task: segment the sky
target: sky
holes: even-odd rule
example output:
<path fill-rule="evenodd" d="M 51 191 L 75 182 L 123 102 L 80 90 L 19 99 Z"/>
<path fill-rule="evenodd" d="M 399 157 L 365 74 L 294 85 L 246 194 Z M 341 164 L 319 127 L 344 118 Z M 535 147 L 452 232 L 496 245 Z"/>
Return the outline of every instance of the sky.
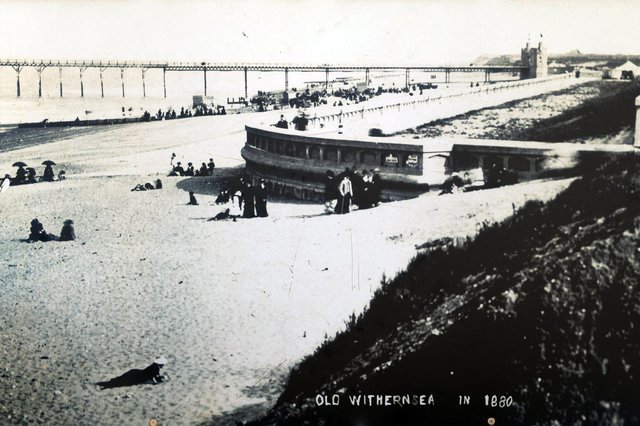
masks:
<path fill-rule="evenodd" d="M 588 53 L 640 54 L 640 0 L 350 0 L 209 0 L 0 0 L 0 58 L 41 59 L 92 59 L 149 60 L 186 62 L 340 64 L 439 65 L 467 63 L 484 54 L 517 54 L 529 38 L 536 44 L 541 35 L 550 52 L 561 53 L 576 49 Z"/>

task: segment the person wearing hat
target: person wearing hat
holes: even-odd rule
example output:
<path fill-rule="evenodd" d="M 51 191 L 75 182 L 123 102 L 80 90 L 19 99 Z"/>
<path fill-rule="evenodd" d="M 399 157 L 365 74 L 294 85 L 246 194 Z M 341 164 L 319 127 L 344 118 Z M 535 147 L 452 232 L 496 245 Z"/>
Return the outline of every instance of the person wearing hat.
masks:
<path fill-rule="evenodd" d="M 291 121 L 293 122 L 295 126 L 295 130 L 303 131 L 307 129 L 306 128 L 308 124 L 308 120 L 303 110 L 301 109 L 300 108 L 298 115 Z"/>
<path fill-rule="evenodd" d="M 371 181 L 370 192 L 371 190 L 370 198 L 371 204 L 376 207 L 379 203 L 382 189 L 382 185 L 381 178 L 379 174 L 380 170 L 378 168 L 370 169 L 371 173 Z"/>
<path fill-rule="evenodd" d="M 210 158 L 209 161 L 208 166 L 207 164 L 208 170 L 208 175 L 213 175 L 213 169 L 215 168 L 215 164 L 212 158 Z"/>
<path fill-rule="evenodd" d="M 184 176 L 185 172 L 183 167 L 181 166 L 181 162 L 178 161 L 172 171 L 172 174 L 170 175 L 177 176 Z"/>
<path fill-rule="evenodd" d="M 69 219 L 68 219 L 64 221 L 62 229 L 60 235 L 59 241 L 74 241 L 76 238 L 74 229 L 73 224 L 74 224 L 73 220 Z"/>
<path fill-rule="evenodd" d="M 268 217 L 267 206 L 268 189 L 267 188 L 265 179 L 261 178 L 258 186 L 255 190 L 255 209 L 257 217 Z"/>
<path fill-rule="evenodd" d="M 108 381 L 95 383 L 95 384 L 103 389 L 136 385 L 143 384 L 155 384 L 164 382 L 166 378 L 160 374 L 160 370 L 167 362 L 165 357 L 162 356 L 156 359 L 151 365 L 142 370 L 138 369 L 132 369 L 123 374 Z"/>
<path fill-rule="evenodd" d="M 279 128 L 288 129 L 288 123 L 283 114 L 280 116 L 280 120 L 275 124 L 275 127 Z"/>
<path fill-rule="evenodd" d="M 190 162 L 189 161 L 188 166 L 184 174 L 186 176 L 194 176 L 195 174 L 195 172 L 193 164 Z"/>

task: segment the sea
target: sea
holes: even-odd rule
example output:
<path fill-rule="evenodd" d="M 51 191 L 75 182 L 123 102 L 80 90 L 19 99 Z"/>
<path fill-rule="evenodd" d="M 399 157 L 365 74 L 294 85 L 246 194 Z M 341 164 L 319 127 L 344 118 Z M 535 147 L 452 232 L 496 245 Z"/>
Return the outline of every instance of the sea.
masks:
<path fill-rule="evenodd" d="M 81 91 L 80 69 L 76 68 L 63 68 L 61 74 L 58 67 L 45 68 L 42 72 L 42 96 L 39 96 L 38 74 L 34 67 L 24 67 L 20 73 L 20 97 L 17 96 L 17 74 L 12 67 L 0 67 L 0 130 L 21 123 L 35 123 L 45 121 L 87 120 L 140 117 L 146 110 L 153 114 L 160 109 L 166 111 L 169 107 L 179 112 L 181 108 L 191 106 L 195 95 L 204 95 L 204 72 L 167 71 L 166 76 L 166 99 L 163 92 L 163 74 L 161 69 L 148 69 L 144 74 L 144 89 L 141 69 L 131 68 L 125 69 L 123 79 L 119 68 L 108 68 L 103 73 L 103 89 L 100 84 L 99 69 L 87 68 L 83 74 Z M 233 101 L 245 96 L 244 73 L 240 71 L 206 71 L 207 94 L 216 104 L 223 105 L 231 112 L 238 107 Z M 439 91 L 473 82 L 484 82 L 484 73 L 452 73 L 452 82 L 444 84 L 444 74 L 412 70 L 410 76 L 411 84 L 430 82 L 438 86 Z M 270 71 L 266 72 L 249 71 L 247 78 L 247 91 L 249 98 L 261 91 L 283 91 L 285 87 L 285 72 Z M 324 89 L 325 72 L 290 72 L 288 74 L 288 88 L 296 91 Z M 369 87 L 404 88 L 406 77 L 404 71 L 371 71 L 369 77 Z M 334 72 L 329 73 L 330 90 L 352 87 L 366 80 L 364 71 Z M 512 80 L 519 78 L 508 73 L 492 74 L 492 81 Z M 62 86 L 62 98 L 59 94 Z"/>

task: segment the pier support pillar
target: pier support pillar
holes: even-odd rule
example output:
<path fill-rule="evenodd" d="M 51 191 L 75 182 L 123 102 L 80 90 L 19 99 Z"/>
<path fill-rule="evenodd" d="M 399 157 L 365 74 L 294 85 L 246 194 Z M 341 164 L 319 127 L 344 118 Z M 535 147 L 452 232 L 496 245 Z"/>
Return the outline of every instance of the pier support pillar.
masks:
<path fill-rule="evenodd" d="M 122 95 L 123 99 L 125 96 L 125 90 L 124 77 L 124 73 L 125 69 L 123 68 L 121 68 L 121 77 Z"/>
<path fill-rule="evenodd" d="M 35 68 L 38 74 L 38 95 L 41 99 L 42 95 L 42 73 L 46 66 L 41 66 Z"/>
<path fill-rule="evenodd" d="M 143 97 L 146 97 L 146 91 L 145 78 L 145 74 L 147 70 L 147 69 L 142 68 L 141 71 L 142 83 L 143 93 Z"/>
<path fill-rule="evenodd" d="M 16 71 L 17 81 L 17 97 L 20 97 L 21 95 L 20 77 L 20 73 L 22 69 L 22 66 L 12 66 L 12 68 Z"/>
<path fill-rule="evenodd" d="M 62 78 L 62 74 L 63 68 L 61 67 L 59 67 L 59 89 L 60 97 L 63 97 L 63 89 Z"/>
<path fill-rule="evenodd" d="M 489 83 L 490 81 L 490 70 L 486 69 L 488 70 L 485 70 L 485 77 L 484 81 L 485 83 Z"/>
<path fill-rule="evenodd" d="M 405 71 L 405 87 L 406 89 L 410 89 L 410 69 L 407 68 Z"/>
<path fill-rule="evenodd" d="M 101 97 L 104 98 L 104 89 L 103 76 L 103 72 L 107 69 L 103 67 L 102 67 L 100 68 L 99 69 L 100 82 L 101 90 Z"/>
<path fill-rule="evenodd" d="M 168 97 L 167 96 L 166 89 L 166 67 L 163 67 L 163 88 L 164 98 Z"/>
<path fill-rule="evenodd" d="M 80 77 L 80 81 L 81 97 L 84 97 L 84 93 L 83 78 L 84 71 L 88 68 L 86 67 L 80 67 L 79 69 Z"/>
<path fill-rule="evenodd" d="M 450 73 L 451 73 L 450 69 L 445 69 L 445 83 L 450 83 Z"/>
<path fill-rule="evenodd" d="M 325 90 L 328 90 L 329 71 L 329 68 L 326 68 L 325 71 Z"/>
<path fill-rule="evenodd" d="M 244 70 L 244 87 L 245 101 L 248 101 L 248 69 L 245 65 Z"/>
<path fill-rule="evenodd" d="M 371 69 L 367 68 L 365 70 L 365 82 L 367 89 L 369 86 L 369 78 L 370 70 Z"/>

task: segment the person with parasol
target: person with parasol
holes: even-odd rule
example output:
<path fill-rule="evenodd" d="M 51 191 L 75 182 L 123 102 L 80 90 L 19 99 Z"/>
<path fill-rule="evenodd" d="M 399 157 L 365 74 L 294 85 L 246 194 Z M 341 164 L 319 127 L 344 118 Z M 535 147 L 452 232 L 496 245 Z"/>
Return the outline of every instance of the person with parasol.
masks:
<path fill-rule="evenodd" d="M 25 168 L 27 164 L 21 161 L 17 162 L 16 162 L 11 166 L 19 168 L 16 172 L 15 184 L 20 184 L 25 183 L 28 173 Z"/>
<path fill-rule="evenodd" d="M 54 180 L 55 174 L 54 174 L 52 166 L 57 164 L 51 160 L 47 160 L 42 163 L 42 165 L 45 165 L 43 176 L 44 181 L 53 182 Z"/>

